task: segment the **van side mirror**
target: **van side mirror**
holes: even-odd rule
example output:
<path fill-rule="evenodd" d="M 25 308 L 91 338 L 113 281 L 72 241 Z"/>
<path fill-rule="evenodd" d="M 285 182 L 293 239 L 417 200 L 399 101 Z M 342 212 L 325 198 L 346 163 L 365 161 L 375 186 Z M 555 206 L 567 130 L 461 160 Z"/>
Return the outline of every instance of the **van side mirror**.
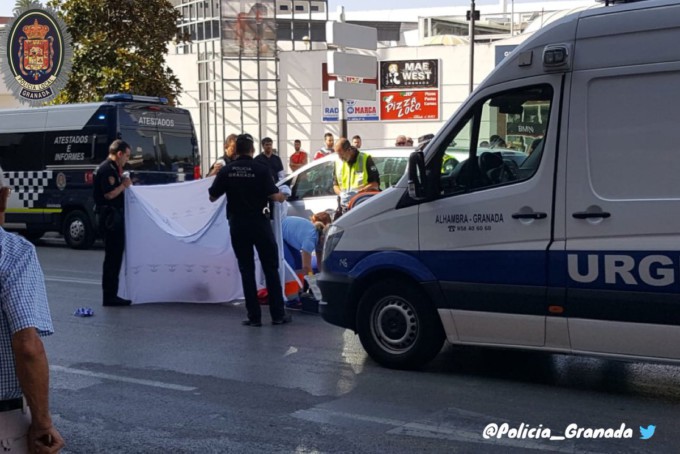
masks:
<path fill-rule="evenodd" d="M 418 201 L 426 199 L 425 178 L 425 170 L 424 155 L 422 151 L 415 151 L 409 155 L 408 178 L 408 192 L 411 199 Z"/>

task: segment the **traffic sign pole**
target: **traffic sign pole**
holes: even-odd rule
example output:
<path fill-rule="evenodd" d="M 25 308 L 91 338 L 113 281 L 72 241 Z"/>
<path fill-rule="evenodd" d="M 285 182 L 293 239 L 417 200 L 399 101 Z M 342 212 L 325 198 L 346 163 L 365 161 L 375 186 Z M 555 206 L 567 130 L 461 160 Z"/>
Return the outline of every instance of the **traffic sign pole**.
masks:
<path fill-rule="evenodd" d="M 366 99 L 375 99 L 375 88 L 370 89 L 364 84 L 348 83 L 347 77 L 360 79 L 376 77 L 377 69 L 377 60 L 374 56 L 372 65 L 369 57 L 359 54 L 345 53 L 346 48 L 376 51 L 377 47 L 377 30 L 374 28 L 345 23 L 344 7 L 338 6 L 338 21 L 326 23 L 326 36 L 328 45 L 337 48 L 337 52 L 329 52 L 327 58 L 329 66 L 329 73 L 338 77 L 331 90 L 329 86 L 329 97 L 339 100 L 339 108 L 338 117 L 342 137 L 348 137 L 345 100 Z"/>
<path fill-rule="evenodd" d="M 345 101 L 342 97 L 339 100 L 339 112 L 338 119 L 340 124 L 341 136 L 342 137 L 348 138 L 348 134 L 347 121 L 345 107 Z M 338 6 L 338 10 L 339 22 L 344 23 L 345 21 L 344 6 Z M 339 47 L 340 52 L 344 51 L 344 47 Z M 344 77 L 342 79 L 344 82 Z M 340 78 L 337 79 L 340 80 Z"/>

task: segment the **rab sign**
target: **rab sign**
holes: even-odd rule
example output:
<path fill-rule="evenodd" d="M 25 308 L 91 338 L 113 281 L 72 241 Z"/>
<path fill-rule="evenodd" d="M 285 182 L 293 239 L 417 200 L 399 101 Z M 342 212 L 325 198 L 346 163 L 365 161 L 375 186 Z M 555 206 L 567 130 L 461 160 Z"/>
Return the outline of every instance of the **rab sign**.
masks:
<path fill-rule="evenodd" d="M 424 91 L 380 91 L 381 120 L 387 121 L 400 120 L 439 120 L 439 90 L 426 90 Z"/>
<path fill-rule="evenodd" d="M 67 82 L 71 61 L 71 40 L 65 25 L 52 10 L 32 5 L 26 9 L 20 10 L 0 37 L 0 55 L 2 59 L 2 70 L 7 86 L 21 102 L 40 105 L 53 99 Z"/>

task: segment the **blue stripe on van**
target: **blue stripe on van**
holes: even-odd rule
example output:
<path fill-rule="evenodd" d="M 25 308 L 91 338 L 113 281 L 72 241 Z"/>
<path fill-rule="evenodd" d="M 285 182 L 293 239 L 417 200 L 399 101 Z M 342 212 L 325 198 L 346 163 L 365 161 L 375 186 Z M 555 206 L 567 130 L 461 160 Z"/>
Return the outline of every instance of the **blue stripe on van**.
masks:
<path fill-rule="evenodd" d="M 520 252 L 504 251 L 426 251 L 422 252 L 412 251 L 334 251 L 324 264 L 325 269 L 329 272 L 349 275 L 353 277 L 376 269 L 395 268 L 410 273 L 414 279 L 421 281 L 435 280 L 474 283 L 489 283 L 523 285 L 546 285 L 546 251 L 524 251 Z"/>
<path fill-rule="evenodd" d="M 442 292 L 435 302 L 436 307 L 477 311 L 549 316 L 548 306 L 552 304 L 564 306 L 562 317 L 680 326 L 680 283 L 680 252 L 638 251 L 574 251 L 570 252 L 516 251 L 442 251 L 411 252 L 398 251 L 358 252 L 337 251 L 325 262 L 326 271 L 356 278 L 379 269 L 390 269 L 403 271 L 419 282 L 438 281 Z"/>
<path fill-rule="evenodd" d="M 376 269 L 393 268 L 407 272 L 415 279 L 423 282 L 432 280 L 465 283 L 534 286 L 660 293 L 680 293 L 680 251 L 506 251 L 335 251 L 327 261 L 326 266 L 327 271 L 356 277 Z"/>

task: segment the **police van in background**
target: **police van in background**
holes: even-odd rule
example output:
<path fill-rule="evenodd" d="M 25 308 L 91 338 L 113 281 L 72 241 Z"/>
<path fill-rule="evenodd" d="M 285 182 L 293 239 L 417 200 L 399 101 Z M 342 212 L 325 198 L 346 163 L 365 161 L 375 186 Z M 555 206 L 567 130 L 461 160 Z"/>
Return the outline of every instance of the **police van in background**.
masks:
<path fill-rule="evenodd" d="M 680 121 L 680 50 L 680 2 L 655 0 L 589 9 L 549 24 L 522 43 L 486 78 L 432 140 L 410 157 L 407 175 L 395 186 L 382 192 L 333 223 L 328 232 L 319 284 L 324 298 L 319 309 L 325 321 L 357 331 L 363 346 L 375 361 L 392 368 L 420 367 L 438 354 L 446 338 L 450 343 L 606 356 L 612 358 L 680 363 L 680 152 L 676 129 Z M 494 136 L 506 139 L 511 132 L 530 128 L 539 145 L 520 164 L 482 147 Z M 467 150 L 467 156 L 450 173 L 442 170 L 443 155 L 451 148 Z"/>
<path fill-rule="evenodd" d="M 0 110 L 0 164 L 13 191 L 8 204 L 5 228 L 17 229 L 31 239 L 38 239 L 48 230 L 62 233 L 68 245 L 76 249 L 88 249 L 95 240 L 96 231 L 92 191 L 93 175 L 98 165 L 107 158 L 109 144 L 119 137 L 131 145 L 131 158 L 127 166 L 134 184 L 164 184 L 200 178 L 199 157 L 194 127 L 189 111 L 168 105 L 164 98 L 123 94 L 105 95 L 105 102 L 62 105 L 36 108 Z"/>

